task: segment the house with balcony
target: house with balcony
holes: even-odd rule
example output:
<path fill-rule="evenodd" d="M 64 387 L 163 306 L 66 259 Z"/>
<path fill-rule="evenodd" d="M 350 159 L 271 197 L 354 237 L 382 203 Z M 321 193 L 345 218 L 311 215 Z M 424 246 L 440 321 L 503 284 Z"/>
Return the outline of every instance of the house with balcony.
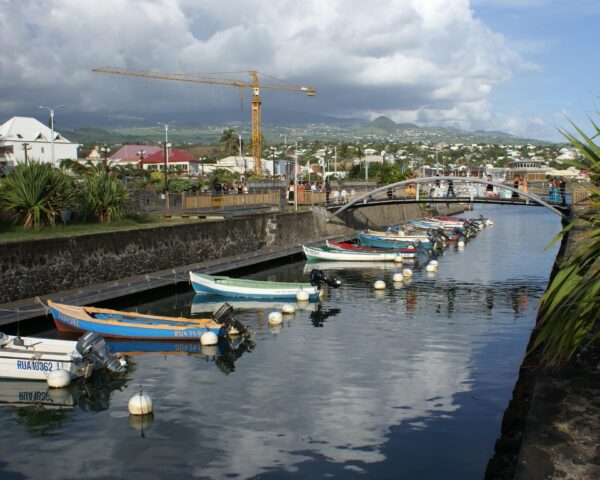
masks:
<path fill-rule="evenodd" d="M 52 139 L 52 130 L 36 119 L 31 117 L 21 117 L 15 116 L 0 126 L 0 163 L 5 168 L 12 168 L 28 159 L 40 161 L 46 163 L 51 163 L 54 157 L 54 162 L 57 166 L 61 160 L 66 159 L 77 160 L 78 155 L 77 151 L 79 144 L 71 142 L 58 132 L 54 130 L 54 139 Z"/>

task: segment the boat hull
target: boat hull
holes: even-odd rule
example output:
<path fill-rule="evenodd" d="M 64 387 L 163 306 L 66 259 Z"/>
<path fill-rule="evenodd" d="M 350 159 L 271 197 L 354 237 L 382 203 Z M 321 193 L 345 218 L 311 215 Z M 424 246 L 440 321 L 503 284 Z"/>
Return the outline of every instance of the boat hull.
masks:
<path fill-rule="evenodd" d="M 358 233 L 357 237 L 361 245 L 391 249 L 405 248 L 415 245 L 412 241 L 401 239 L 398 237 L 383 237 L 370 235 L 362 233 Z M 431 244 L 428 240 L 427 242 L 421 242 L 420 247 L 426 249 L 431 249 Z"/>
<path fill-rule="evenodd" d="M 205 294 L 209 293 L 224 296 L 251 298 L 295 298 L 300 291 L 304 291 L 309 294 L 309 297 L 317 297 L 319 293 L 318 287 L 305 283 L 264 282 L 249 280 L 241 280 L 236 283 L 236 279 L 232 279 L 228 277 L 223 277 L 206 275 L 190 272 L 190 280 L 196 293 Z"/>
<path fill-rule="evenodd" d="M 56 327 L 59 331 L 68 332 L 81 332 L 90 331 L 99 333 L 106 337 L 112 338 L 162 340 L 197 340 L 205 333 L 210 331 L 219 336 L 226 334 L 223 325 L 211 321 L 186 319 L 133 314 L 102 309 L 98 309 L 58 304 L 49 301 L 48 305 L 53 316 Z M 103 315 L 107 318 L 98 318 L 91 315 L 87 312 L 108 312 Z"/>
<path fill-rule="evenodd" d="M 76 350 L 76 341 L 45 339 L 30 337 L 20 337 L 24 344 L 23 346 L 14 343 L 15 337 L 7 336 L 8 340 L 0 349 L 0 378 L 9 379 L 46 380 L 50 373 L 57 370 L 66 370 L 72 379 L 91 375 L 94 365 L 87 364 Z"/>
<path fill-rule="evenodd" d="M 304 253 L 309 260 L 347 261 L 397 261 L 398 257 L 405 258 L 414 258 L 414 253 L 390 252 L 368 252 L 336 250 L 332 249 L 318 248 L 303 246 Z"/>

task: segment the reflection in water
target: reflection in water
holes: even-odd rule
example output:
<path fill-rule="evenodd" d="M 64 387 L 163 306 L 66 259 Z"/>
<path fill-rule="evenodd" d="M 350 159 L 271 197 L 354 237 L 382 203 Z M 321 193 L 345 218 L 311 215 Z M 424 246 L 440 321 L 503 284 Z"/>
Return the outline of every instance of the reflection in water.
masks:
<path fill-rule="evenodd" d="M 222 368 L 203 368 L 194 353 L 173 355 L 151 353 L 135 356 L 135 369 L 126 385 L 112 392 L 109 410 L 93 413 L 72 407 L 75 422 L 66 420 L 54 431 L 58 441 L 44 443 L 22 428 L 16 428 L 12 415 L 0 408 L 0 440 L 4 449 L 0 475 L 8 471 L 34 478 L 39 471 L 48 472 L 48 478 L 155 477 L 158 470 L 166 477 L 241 478 L 333 477 L 338 478 L 481 478 L 499 432 L 502 413 L 508 402 L 535 317 L 536 299 L 544 291 L 555 251 L 543 251 L 547 241 L 561 228 L 558 220 L 539 209 L 504 208 L 481 212 L 494 219 L 496 225 L 469 242 L 464 252 L 449 250 L 438 256 L 440 266 L 435 278 L 427 278 L 422 265 L 415 265 L 413 278 L 398 289 L 391 282 L 399 267 L 384 268 L 367 266 L 342 268 L 334 272 L 344 286 L 331 291 L 311 310 L 296 310 L 275 338 L 267 327 L 265 309 L 235 310 L 239 320 L 256 332 L 252 344 L 230 350 L 236 375 L 222 375 Z M 142 437 L 128 425 L 126 404 L 141 383 L 157 405 L 153 426 Z M 157 313 L 189 315 L 194 296 L 193 291 L 131 308 Z M 254 272 L 251 278 L 287 281 L 305 280 L 303 261 Z M 373 297 L 373 282 L 382 277 L 388 286 L 381 301 Z M 219 352 L 206 363 L 220 363 Z M 86 458 L 86 463 L 67 461 L 73 458 Z M 47 467 L 60 461 L 60 471 Z M 225 362 L 225 374 L 233 368 Z"/>

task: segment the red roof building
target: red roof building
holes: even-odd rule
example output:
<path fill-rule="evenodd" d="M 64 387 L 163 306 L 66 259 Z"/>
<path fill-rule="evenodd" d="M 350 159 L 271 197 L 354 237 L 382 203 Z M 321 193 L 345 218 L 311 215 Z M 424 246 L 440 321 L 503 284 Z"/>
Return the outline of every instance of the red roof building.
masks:
<path fill-rule="evenodd" d="M 200 161 L 188 153 L 175 149 L 170 149 L 168 157 L 168 170 L 179 170 L 193 175 L 199 173 L 200 167 Z M 163 150 L 161 150 L 149 156 L 144 158 L 144 169 L 149 170 L 158 170 L 163 171 L 165 163 Z"/>
<path fill-rule="evenodd" d="M 115 163 L 117 162 L 122 165 L 129 164 L 139 165 L 141 159 L 140 152 L 144 152 L 144 162 L 147 157 L 161 150 L 161 147 L 148 145 L 124 145 L 108 158 Z"/>

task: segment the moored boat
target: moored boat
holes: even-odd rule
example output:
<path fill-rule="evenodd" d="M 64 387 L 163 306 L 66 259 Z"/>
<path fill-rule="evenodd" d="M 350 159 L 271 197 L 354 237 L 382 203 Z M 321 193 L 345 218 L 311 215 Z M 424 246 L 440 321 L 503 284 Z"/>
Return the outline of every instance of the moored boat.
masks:
<path fill-rule="evenodd" d="M 386 249 L 379 247 L 371 247 L 365 246 L 353 241 L 335 242 L 326 239 L 326 246 L 331 249 L 346 250 L 356 251 L 371 252 L 395 252 L 409 254 L 416 254 L 417 250 L 414 246 L 407 247 L 396 249 Z"/>
<path fill-rule="evenodd" d="M 56 327 L 61 331 L 74 332 L 86 331 L 97 332 L 107 337 L 122 338 L 135 338 L 157 340 L 197 340 L 205 333 L 210 331 L 219 336 L 226 335 L 230 328 L 234 327 L 239 329 L 240 325 L 233 316 L 230 311 L 224 312 L 222 316 L 215 315 L 215 319 L 192 319 L 180 317 L 170 317 L 112 310 L 101 308 L 60 304 L 48 300 L 48 306 L 53 316 Z"/>
<path fill-rule="evenodd" d="M 304 253 L 309 260 L 349 261 L 398 261 L 405 258 L 414 258 L 415 252 L 405 253 L 397 251 L 379 251 L 375 252 L 333 249 L 326 246 L 316 247 L 303 246 Z"/>
<path fill-rule="evenodd" d="M 316 282 L 304 283 L 264 281 L 245 279 L 241 279 L 224 276 L 215 276 L 190 272 L 189 273 L 190 280 L 196 293 L 207 293 L 216 294 L 224 296 L 258 298 L 295 298 L 299 292 L 305 292 L 311 297 L 317 297 L 320 290 L 320 284 Z"/>
<path fill-rule="evenodd" d="M 88 378 L 95 369 L 106 367 L 115 373 L 124 371 L 123 365 L 117 358 L 109 353 L 103 338 L 99 335 L 88 334 L 83 336 L 77 341 L 15 336 L 0 333 L 0 378 L 10 378 L 34 380 L 46 380 L 50 373 L 57 370 L 66 370 L 72 379 L 80 377 Z"/>

